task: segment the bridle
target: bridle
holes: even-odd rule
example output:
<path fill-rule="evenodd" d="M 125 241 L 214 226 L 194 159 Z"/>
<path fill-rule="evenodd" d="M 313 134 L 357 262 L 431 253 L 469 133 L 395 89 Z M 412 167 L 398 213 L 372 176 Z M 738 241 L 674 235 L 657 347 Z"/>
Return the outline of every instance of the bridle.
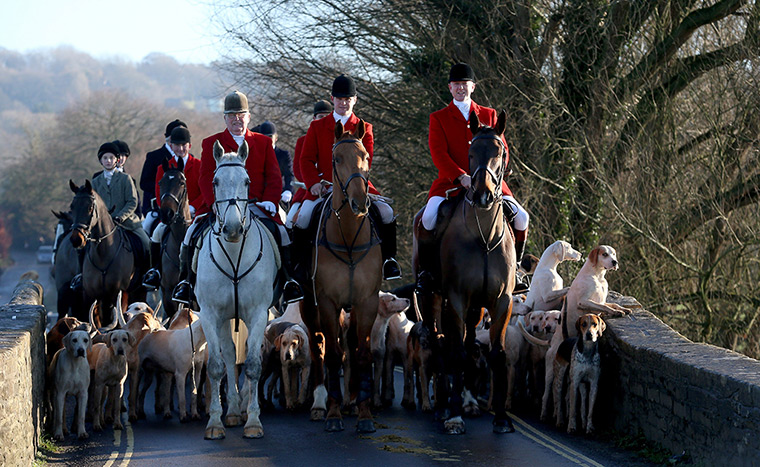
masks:
<path fill-rule="evenodd" d="M 177 205 L 177 209 L 174 213 L 171 219 L 169 219 L 169 224 L 175 221 L 180 212 L 180 208 L 182 204 L 182 200 L 187 200 L 188 193 L 186 183 L 186 177 L 183 171 L 177 170 L 177 175 L 184 184 L 184 187 L 177 197 L 173 192 L 167 192 L 161 193 L 161 204 L 166 197 L 174 201 Z M 176 175 L 171 175 L 168 177 L 173 177 Z"/>
<path fill-rule="evenodd" d="M 93 238 L 91 234 L 91 230 L 93 223 L 97 223 L 99 217 L 95 195 L 84 193 L 77 193 L 74 197 L 75 201 L 78 198 L 88 198 L 92 202 L 93 211 L 87 224 L 81 223 L 74 223 L 72 226 L 72 230 L 78 231 L 84 239 L 85 244 L 91 242 L 97 244 L 101 243 L 105 239 L 112 235 L 116 231 L 117 227 L 115 223 L 111 231 L 101 237 Z"/>
<path fill-rule="evenodd" d="M 339 187 L 344 197 L 343 201 L 339 208 L 334 210 L 337 215 L 348 202 L 349 197 L 347 191 L 349 185 L 353 180 L 358 178 L 363 180 L 365 192 L 368 192 L 369 182 L 369 173 L 366 177 L 362 172 L 353 172 L 348 178 L 345 183 L 339 177 L 335 160 L 335 150 L 339 145 L 347 143 L 355 143 L 359 145 L 363 151 L 366 151 L 361 140 L 354 138 L 347 138 L 336 142 L 333 146 L 333 155 L 332 162 L 334 178 L 337 180 Z"/>
<path fill-rule="evenodd" d="M 220 226 L 224 225 L 227 212 L 231 206 L 235 206 L 242 220 L 243 227 L 245 227 L 247 218 L 248 217 L 243 214 L 248 212 L 248 205 L 251 200 L 248 197 L 244 198 L 238 198 L 216 199 L 216 189 L 214 186 L 214 193 L 215 197 L 214 206 L 214 212 Z M 220 168 L 231 167 L 240 167 L 245 169 L 245 164 L 238 162 L 227 162 L 218 165 L 214 171 L 214 175 Z M 222 212 L 220 206 L 225 204 L 226 202 L 227 204 Z M 239 204 L 239 203 L 244 203 L 242 211 Z M 220 232 L 214 232 L 215 235 L 220 235 Z M 244 230 L 247 232 L 248 228 Z"/>
<path fill-rule="evenodd" d="M 496 201 L 499 198 L 501 193 L 501 186 L 506 170 L 506 158 L 507 150 L 504 143 L 499 135 L 491 134 L 483 134 L 475 136 L 472 140 L 473 143 L 479 140 L 496 140 L 499 144 L 499 157 L 501 161 L 498 174 L 493 171 L 487 164 L 479 165 L 471 175 L 471 179 L 475 180 L 480 171 L 485 171 L 493 180 L 495 184 L 494 192 L 493 190 L 491 193 Z M 468 203 L 473 205 L 474 201 L 471 199 L 467 199 Z M 471 184 L 469 191 L 474 194 L 474 190 Z"/>

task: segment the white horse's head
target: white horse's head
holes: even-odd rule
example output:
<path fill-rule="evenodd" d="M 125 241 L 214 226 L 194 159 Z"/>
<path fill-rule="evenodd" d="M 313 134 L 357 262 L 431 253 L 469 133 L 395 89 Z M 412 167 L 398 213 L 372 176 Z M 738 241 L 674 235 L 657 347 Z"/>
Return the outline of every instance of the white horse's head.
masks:
<path fill-rule="evenodd" d="M 215 198 L 214 210 L 216 214 L 218 226 L 225 241 L 235 243 L 239 242 L 243 235 L 248 217 L 249 190 L 250 180 L 244 164 L 248 156 L 248 144 L 244 141 L 240 146 L 237 153 L 224 153 L 223 149 L 217 140 L 213 148 L 213 153 L 216 163 L 213 181 L 213 187 Z"/>

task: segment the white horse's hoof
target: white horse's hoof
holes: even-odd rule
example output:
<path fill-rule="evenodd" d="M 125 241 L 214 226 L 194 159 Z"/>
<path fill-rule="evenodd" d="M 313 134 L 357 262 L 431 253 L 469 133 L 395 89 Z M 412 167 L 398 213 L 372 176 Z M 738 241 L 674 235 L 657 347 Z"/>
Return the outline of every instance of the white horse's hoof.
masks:
<path fill-rule="evenodd" d="M 205 431 L 204 438 L 208 440 L 219 440 L 225 438 L 225 432 L 224 428 L 218 427 L 208 427 Z"/>
<path fill-rule="evenodd" d="M 242 425 L 244 423 L 243 419 L 241 415 L 228 415 L 225 419 L 225 426 L 230 427 L 234 427 Z"/>
<path fill-rule="evenodd" d="M 259 426 L 252 426 L 244 428 L 243 437 L 250 439 L 256 439 L 264 437 L 264 432 L 263 427 Z"/>

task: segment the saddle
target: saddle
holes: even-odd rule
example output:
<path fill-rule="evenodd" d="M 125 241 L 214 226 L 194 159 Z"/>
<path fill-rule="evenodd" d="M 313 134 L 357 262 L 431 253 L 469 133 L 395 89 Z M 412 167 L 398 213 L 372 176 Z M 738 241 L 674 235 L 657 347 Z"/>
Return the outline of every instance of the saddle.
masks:
<path fill-rule="evenodd" d="M 211 223 L 206 224 L 208 225 L 200 226 L 196 231 L 200 231 L 196 242 L 194 246 L 191 264 L 192 271 L 197 274 L 197 269 L 199 254 L 203 246 L 203 243 L 207 237 L 207 233 L 211 230 Z M 264 237 L 269 240 L 269 241 L 272 246 L 275 258 L 275 263 L 278 270 L 281 268 L 282 259 L 281 259 L 277 242 L 273 234 L 259 218 L 254 217 L 254 220 L 265 233 Z"/>

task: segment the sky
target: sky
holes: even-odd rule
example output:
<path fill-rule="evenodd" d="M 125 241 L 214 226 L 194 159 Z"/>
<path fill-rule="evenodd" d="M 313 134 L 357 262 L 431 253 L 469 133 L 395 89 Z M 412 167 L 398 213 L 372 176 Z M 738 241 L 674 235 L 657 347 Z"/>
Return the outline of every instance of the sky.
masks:
<path fill-rule="evenodd" d="M 208 0 L 35 0 L 29 3 L 23 0 L 3 0 L 0 10 L 0 47 L 23 53 L 65 45 L 69 45 L 98 59 L 118 57 L 138 62 L 152 52 L 159 52 L 173 57 L 181 63 L 208 63 L 219 57 L 217 51 L 220 47 L 219 28 L 210 26 L 213 9 Z"/>

